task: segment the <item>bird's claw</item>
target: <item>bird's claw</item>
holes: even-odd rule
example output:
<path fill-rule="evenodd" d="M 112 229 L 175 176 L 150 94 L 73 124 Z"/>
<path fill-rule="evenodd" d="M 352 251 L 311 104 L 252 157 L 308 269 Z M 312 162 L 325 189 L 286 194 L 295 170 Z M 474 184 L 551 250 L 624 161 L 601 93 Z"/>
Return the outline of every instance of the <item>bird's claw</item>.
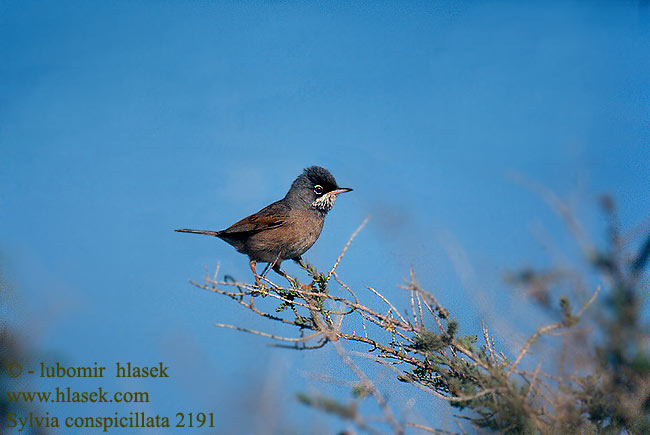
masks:
<path fill-rule="evenodd" d="M 255 297 L 261 295 L 262 297 L 266 297 L 267 293 L 268 293 L 269 289 L 266 285 L 259 281 L 256 283 L 257 289 L 252 291 L 251 295 Z"/>

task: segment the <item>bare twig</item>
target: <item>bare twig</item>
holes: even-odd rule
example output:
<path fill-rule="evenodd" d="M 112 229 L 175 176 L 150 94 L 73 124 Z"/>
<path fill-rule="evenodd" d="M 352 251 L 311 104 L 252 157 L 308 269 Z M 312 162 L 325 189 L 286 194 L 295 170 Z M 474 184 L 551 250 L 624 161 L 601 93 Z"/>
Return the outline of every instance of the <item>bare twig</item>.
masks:
<path fill-rule="evenodd" d="M 327 274 L 327 280 L 328 282 L 340 262 L 345 254 L 350 245 L 354 239 L 367 223 L 371 217 L 367 216 L 360 225 L 352 234 L 339 255 L 334 264 Z"/>
<path fill-rule="evenodd" d="M 317 332 L 305 337 L 296 338 L 284 337 L 271 334 L 263 332 L 231 325 L 227 324 L 215 323 L 214 326 L 228 329 L 232 329 L 253 334 L 262 336 L 276 340 L 282 341 L 295 342 L 299 342 L 306 341 L 319 335 L 321 335 L 321 332 Z"/>
<path fill-rule="evenodd" d="M 334 341 L 333 344 L 337 352 L 343 361 L 355 374 L 363 384 L 371 393 L 381 408 L 388 422 L 393 429 L 395 434 L 403 434 L 404 432 L 403 427 L 398 423 L 386 401 L 374 384 L 363 371 L 359 366 L 355 364 L 345 351 L 342 345 L 338 341 Z"/>
<path fill-rule="evenodd" d="M 415 428 L 423 430 L 426 432 L 438 435 L 454 435 L 455 433 L 443 430 L 435 429 L 428 426 L 423 425 L 411 422 L 406 422 L 406 426 Z"/>

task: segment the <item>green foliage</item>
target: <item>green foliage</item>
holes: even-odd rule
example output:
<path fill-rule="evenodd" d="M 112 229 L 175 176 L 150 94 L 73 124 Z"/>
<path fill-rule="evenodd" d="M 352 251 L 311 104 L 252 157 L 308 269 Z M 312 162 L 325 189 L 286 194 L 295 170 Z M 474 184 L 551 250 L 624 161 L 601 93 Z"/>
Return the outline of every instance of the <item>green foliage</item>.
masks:
<path fill-rule="evenodd" d="M 316 267 L 307 260 L 300 257 L 298 263 L 300 267 L 307 271 L 312 280 L 310 287 L 310 291 L 314 292 L 316 291 L 326 295 L 330 292 L 327 286 L 328 282 L 327 274 L 318 271 Z M 333 326 L 333 322 L 331 316 L 324 303 L 325 297 L 310 295 L 306 300 L 315 308 L 329 327 Z M 314 290 L 316 284 L 318 290 Z"/>
<path fill-rule="evenodd" d="M 413 349 L 428 352 L 436 351 L 442 349 L 448 342 L 440 335 L 434 333 L 430 331 L 425 330 L 420 333 L 413 338 Z"/>
<path fill-rule="evenodd" d="M 364 398 L 370 394 L 371 394 L 371 392 L 368 386 L 363 384 L 358 383 L 353 387 L 352 392 L 352 396 L 355 398 Z"/>
<path fill-rule="evenodd" d="M 597 330 L 595 335 L 574 331 L 585 310 L 575 313 L 568 295 L 557 296 L 557 304 L 552 304 L 556 287 L 566 287 L 564 272 L 559 270 L 537 271 L 531 268 L 507 276 L 509 282 L 528 290 L 534 301 L 560 321 L 539 330 L 529 341 L 520 357 L 526 356 L 529 347 L 542 336 L 552 331 L 562 331 L 566 347 L 559 364 L 569 366 L 573 357 L 576 361 L 574 374 L 555 377 L 538 371 L 532 372 L 522 371 L 516 364 L 495 351 L 489 340 L 480 349 L 476 349 L 477 335 L 457 336 L 460 327 L 456 321 L 450 319 L 446 310 L 437 309 L 441 332 L 419 329 L 412 339 L 410 349 L 424 357 L 425 365 L 399 374 L 397 378 L 400 382 L 421 384 L 449 399 L 452 406 L 470 412 L 469 419 L 478 428 L 509 434 L 557 434 L 574 433 L 641 434 L 650 433 L 650 378 L 649 325 L 641 319 L 643 296 L 648 294 L 647 282 L 641 281 L 640 265 L 646 265 L 650 256 L 650 235 L 637 254 L 621 252 L 617 223 L 610 224 L 610 248 L 589 256 L 590 263 L 605 281 L 612 284 L 607 294 L 596 307 L 590 321 L 590 330 Z"/>
<path fill-rule="evenodd" d="M 457 339 L 457 343 L 464 347 L 466 349 L 468 349 L 474 353 L 477 353 L 476 349 L 474 345 L 477 341 L 477 336 L 475 335 L 468 335 Z"/>
<path fill-rule="evenodd" d="M 447 334 L 451 340 L 453 338 L 458 329 L 458 324 L 455 320 L 451 320 L 447 322 Z"/>
<path fill-rule="evenodd" d="M 319 272 L 309 261 L 301 257 L 298 263 L 302 268 L 308 272 L 313 281 L 318 287 L 319 291 L 323 293 L 328 293 L 328 289 L 327 287 L 328 281 L 328 277 L 326 273 Z"/>
<path fill-rule="evenodd" d="M 298 325 L 299 326 L 309 329 L 315 329 L 315 326 L 313 318 L 309 318 L 302 316 L 296 316 L 294 323 Z"/>
<path fill-rule="evenodd" d="M 572 311 L 571 306 L 569 299 L 565 296 L 561 296 L 560 300 L 559 302 L 562 316 L 562 320 L 564 324 L 568 327 L 575 325 L 579 319 L 578 317 L 572 315 Z"/>
<path fill-rule="evenodd" d="M 297 289 L 287 289 L 279 288 L 276 293 L 281 297 L 288 300 L 289 302 L 283 300 L 280 305 L 276 308 L 275 312 L 282 312 L 287 308 L 292 307 L 292 303 L 290 301 L 293 301 L 295 298 L 301 296 Z"/>
<path fill-rule="evenodd" d="M 297 393 L 296 397 L 299 402 L 306 405 L 337 416 L 343 419 L 353 419 L 357 416 L 356 408 L 347 404 L 339 402 L 336 400 L 319 394 L 315 395 L 309 395 L 302 393 Z"/>

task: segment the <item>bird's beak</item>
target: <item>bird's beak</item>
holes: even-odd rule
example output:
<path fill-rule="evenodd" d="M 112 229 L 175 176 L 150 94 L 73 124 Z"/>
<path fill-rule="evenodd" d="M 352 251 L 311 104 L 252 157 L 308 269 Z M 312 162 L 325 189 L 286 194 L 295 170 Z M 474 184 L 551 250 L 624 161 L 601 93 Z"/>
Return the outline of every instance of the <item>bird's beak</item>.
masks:
<path fill-rule="evenodd" d="M 344 193 L 352 191 L 354 189 L 348 188 L 341 188 L 328 192 L 330 195 L 334 195 L 335 196 L 341 193 Z"/>

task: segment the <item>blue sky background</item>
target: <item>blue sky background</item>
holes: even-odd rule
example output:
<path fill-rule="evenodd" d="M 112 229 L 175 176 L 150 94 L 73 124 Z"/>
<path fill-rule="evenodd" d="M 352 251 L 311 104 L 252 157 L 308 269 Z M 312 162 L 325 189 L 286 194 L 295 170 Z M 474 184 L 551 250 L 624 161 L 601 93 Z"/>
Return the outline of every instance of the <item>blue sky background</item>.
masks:
<path fill-rule="evenodd" d="M 292 333 L 249 315 L 224 299 L 191 287 L 187 279 L 201 279 L 204 266 L 250 280 L 247 259 L 219 240 L 173 233 L 177 227 L 220 229 L 282 197 L 303 168 L 317 163 L 331 170 L 339 183 L 355 190 L 341 197 L 328 217 L 322 236 L 306 257 L 321 269 L 329 268 L 354 228 L 369 214 L 372 219 L 350 249 L 339 269 L 342 278 L 359 290 L 369 284 L 400 302 L 404 295 L 397 287 L 413 265 L 421 283 L 455 314 L 464 333 L 475 333 L 483 321 L 499 332 L 506 352 L 545 319 L 501 283 L 505 270 L 524 265 L 549 265 L 552 260 L 533 234 L 541 225 L 560 251 L 572 259 L 578 253 L 569 235 L 543 201 L 511 176 L 520 173 L 569 199 L 596 239 L 603 224 L 595 199 L 605 191 L 618 199 L 624 226 L 647 222 L 650 205 L 650 15 L 644 2 L 390 2 L 143 2 L 22 1 L 0 3 L 0 246 L 4 274 L 12 290 L 3 293 L 2 314 L 40 359 L 78 365 L 124 361 L 150 365 L 164 360 L 173 375 L 167 380 L 70 382 L 79 389 L 147 390 L 153 399 L 147 406 L 50 406 L 50 415 L 100 415 L 142 410 L 170 416 L 179 411 L 213 412 L 223 433 L 331 433 L 344 425 L 295 403 L 296 391 L 320 391 L 346 399 L 348 390 L 313 379 L 319 374 L 355 380 L 330 349 L 308 353 L 266 347 L 267 340 L 213 327 L 214 322 L 232 323 L 279 333 Z M 452 430 L 448 407 L 418 395 L 408 411 L 404 385 L 392 385 L 393 374 L 370 370 L 384 382 L 399 417 Z M 463 281 L 455 267 L 453 251 L 461 245 L 475 274 Z M 51 389 L 66 382 L 15 380 L 16 388 Z M 504 321 L 516 324 L 522 336 L 503 326 Z"/>

